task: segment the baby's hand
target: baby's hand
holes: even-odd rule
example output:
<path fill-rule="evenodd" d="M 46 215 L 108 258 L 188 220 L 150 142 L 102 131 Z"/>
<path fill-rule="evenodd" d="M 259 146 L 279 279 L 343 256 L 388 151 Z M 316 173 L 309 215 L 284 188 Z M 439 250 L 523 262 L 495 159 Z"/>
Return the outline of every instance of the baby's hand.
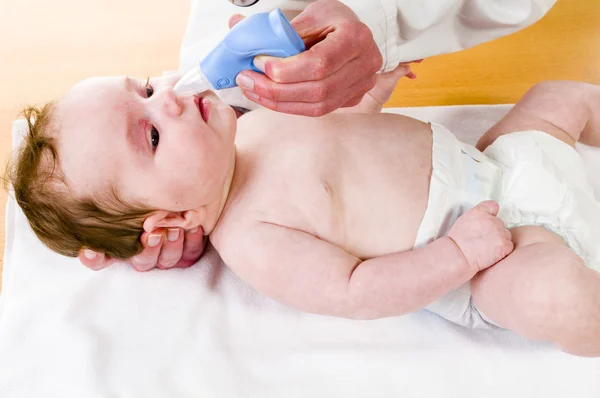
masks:
<path fill-rule="evenodd" d="M 382 74 L 376 74 L 376 84 L 370 91 L 365 94 L 359 104 L 351 107 L 343 107 L 336 110 L 335 113 L 378 113 L 382 111 L 383 106 L 390 98 L 396 87 L 397 83 L 400 78 L 405 76 L 411 79 L 415 79 L 416 75 L 411 70 L 409 63 L 402 63 L 395 70 Z M 421 62 L 421 60 L 411 62 L 416 63 Z"/>
<path fill-rule="evenodd" d="M 410 79 L 416 79 L 416 75 L 412 72 L 410 63 L 419 63 L 423 60 L 417 60 L 406 63 L 402 63 L 394 70 L 386 73 L 378 74 L 376 77 L 376 85 L 366 94 L 373 98 L 378 103 L 383 106 L 390 98 L 397 85 L 399 78 L 406 77 Z"/>
<path fill-rule="evenodd" d="M 459 247 L 470 266 L 477 272 L 485 269 L 495 264 L 511 253 L 514 248 L 510 232 L 505 226 L 502 220 L 496 217 L 499 210 L 499 205 L 493 201 L 484 201 L 461 216 L 452 227 L 448 235 Z"/>

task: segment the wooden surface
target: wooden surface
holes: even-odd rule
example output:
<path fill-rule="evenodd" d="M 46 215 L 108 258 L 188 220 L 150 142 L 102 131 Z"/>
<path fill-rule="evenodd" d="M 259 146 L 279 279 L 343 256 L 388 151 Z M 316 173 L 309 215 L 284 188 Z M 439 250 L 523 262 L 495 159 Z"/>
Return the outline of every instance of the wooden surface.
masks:
<path fill-rule="evenodd" d="M 388 105 L 397 107 L 402 106 L 450 105 L 457 104 L 487 104 L 514 103 L 534 84 L 541 81 L 555 79 L 577 80 L 600 84 L 600 0 L 560 0 L 541 21 L 512 35 L 457 53 L 429 58 L 413 68 L 419 78 L 413 81 L 401 80 Z"/>
<path fill-rule="evenodd" d="M 144 77 L 160 74 L 163 70 L 177 69 L 179 46 L 187 21 L 189 0 L 165 2 L 160 0 L 0 0 L 0 162 L 4 165 L 9 158 L 11 145 L 11 124 L 24 105 L 44 102 L 58 97 L 79 80 L 90 76 L 124 74 Z M 559 0 L 558 4 L 541 22 L 516 34 L 460 53 L 430 58 L 414 68 L 419 77 L 416 81 L 401 81 L 388 106 L 512 103 L 534 83 L 548 79 L 569 79 L 600 83 L 600 6 L 597 0 Z M 0 252 L 4 252 L 4 212 L 7 195 L 3 190 L 0 194 Z"/>

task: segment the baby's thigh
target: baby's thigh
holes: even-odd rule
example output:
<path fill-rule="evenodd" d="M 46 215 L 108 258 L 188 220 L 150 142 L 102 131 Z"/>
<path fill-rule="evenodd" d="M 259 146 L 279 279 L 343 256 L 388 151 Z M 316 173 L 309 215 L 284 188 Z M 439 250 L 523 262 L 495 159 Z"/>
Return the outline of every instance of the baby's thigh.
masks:
<path fill-rule="evenodd" d="M 571 305 L 578 294 L 577 286 L 583 273 L 592 271 L 585 267 L 582 259 L 564 243 L 560 237 L 545 228 L 534 226 L 527 226 L 511 229 L 515 249 L 511 254 L 497 264 L 475 276 L 471 282 L 471 289 L 474 302 L 479 311 L 498 325 L 514 330 L 519 328 L 520 319 L 538 320 L 542 323 L 562 308 Z"/>
<path fill-rule="evenodd" d="M 556 125 L 555 120 L 562 121 L 573 118 L 573 114 L 577 114 L 580 107 L 577 102 L 560 96 L 560 92 L 571 88 L 570 93 L 573 91 L 571 82 L 543 82 L 532 87 L 503 118 L 485 133 L 476 144 L 477 149 L 482 151 L 494 142 L 498 137 L 515 132 L 526 131 L 541 131 L 562 141 L 570 146 L 574 146 L 578 139 L 581 130 L 577 131 L 566 131 Z M 566 125 L 571 126 L 571 122 Z"/>
<path fill-rule="evenodd" d="M 557 245 L 567 247 L 563 239 L 553 232 L 545 228 L 538 226 L 520 226 L 522 227 L 511 228 L 512 240 L 516 249 L 538 243 L 557 244 Z"/>

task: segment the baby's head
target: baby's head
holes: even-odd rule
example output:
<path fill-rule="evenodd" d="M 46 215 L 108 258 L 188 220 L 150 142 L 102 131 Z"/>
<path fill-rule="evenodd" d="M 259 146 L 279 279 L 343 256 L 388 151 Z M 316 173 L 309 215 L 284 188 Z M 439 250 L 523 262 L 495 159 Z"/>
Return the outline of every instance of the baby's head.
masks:
<path fill-rule="evenodd" d="M 15 161 L 9 171 L 16 198 L 36 235 L 49 247 L 62 255 L 76 256 L 82 248 L 88 248 L 121 259 L 130 258 L 142 249 L 139 238 L 143 230 L 149 231 L 159 227 L 202 228 L 206 231 L 213 226 L 223 203 L 227 183 L 233 170 L 236 117 L 232 108 L 222 103 L 214 93 L 208 92 L 198 96 L 177 97 L 172 90 L 173 79 L 166 77 L 154 78 L 147 81 L 126 77 L 106 77 L 89 79 L 77 84 L 61 100 L 39 108 L 29 108 L 23 112 L 30 129 Z"/>

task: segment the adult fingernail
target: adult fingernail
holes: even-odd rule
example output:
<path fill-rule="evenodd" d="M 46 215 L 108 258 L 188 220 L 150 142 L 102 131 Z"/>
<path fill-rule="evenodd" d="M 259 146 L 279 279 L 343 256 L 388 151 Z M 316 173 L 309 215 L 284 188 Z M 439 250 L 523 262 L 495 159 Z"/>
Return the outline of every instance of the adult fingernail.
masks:
<path fill-rule="evenodd" d="M 165 269 L 169 269 L 173 267 L 176 263 L 176 261 L 168 260 L 162 260 L 161 263 L 160 263 L 164 270 Z"/>
<path fill-rule="evenodd" d="M 265 67 L 266 57 L 264 56 L 258 56 L 254 58 L 253 62 L 255 67 L 260 70 L 264 73 L 265 71 Z"/>
<path fill-rule="evenodd" d="M 97 254 L 96 252 L 85 248 L 83 253 L 86 258 L 91 260 L 96 258 Z"/>
<path fill-rule="evenodd" d="M 170 241 L 172 242 L 177 240 L 179 236 L 179 229 L 177 228 L 173 228 L 175 229 L 168 229 L 167 236 L 168 241 Z"/>
<path fill-rule="evenodd" d="M 257 101 L 259 98 L 257 94 L 250 91 L 242 90 L 243 94 L 248 98 L 254 101 Z"/>
<path fill-rule="evenodd" d="M 160 243 L 162 235 L 157 234 L 153 234 L 148 237 L 148 246 L 150 247 L 154 247 L 158 245 Z"/>
<path fill-rule="evenodd" d="M 154 266 L 154 264 L 150 263 L 136 261 L 135 258 L 132 262 L 135 270 L 141 272 L 145 272 L 151 270 Z"/>
<path fill-rule="evenodd" d="M 254 88 L 254 80 L 249 76 L 241 73 L 237 76 L 236 81 L 236 83 L 243 89 L 249 90 L 253 90 Z"/>
<path fill-rule="evenodd" d="M 194 228 L 193 228 L 188 231 L 190 234 L 194 234 L 198 232 L 198 227 Z"/>

